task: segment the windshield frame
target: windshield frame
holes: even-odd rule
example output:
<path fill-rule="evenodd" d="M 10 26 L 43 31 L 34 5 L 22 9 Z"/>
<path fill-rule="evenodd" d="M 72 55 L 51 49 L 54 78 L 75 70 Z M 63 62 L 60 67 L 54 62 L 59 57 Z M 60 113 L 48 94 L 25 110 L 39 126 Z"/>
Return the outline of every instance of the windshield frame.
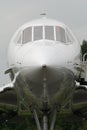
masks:
<path fill-rule="evenodd" d="M 73 35 L 73 34 L 68 27 L 65 28 L 61 26 L 57 25 L 39 25 L 35 26 L 31 26 L 27 27 L 22 30 L 19 31 L 16 35 L 14 39 L 14 41 L 18 44 L 26 44 L 30 42 L 33 42 L 41 40 L 46 40 L 60 42 L 64 44 L 70 44 L 74 42 L 75 40 L 74 36 Z M 28 29 L 26 28 L 31 28 L 31 40 L 26 42 L 27 43 L 23 43 L 22 38 L 23 40 L 23 34 L 24 30 Z M 34 28 L 36 27 L 39 28 L 37 27 L 42 27 L 42 39 L 38 39 L 34 40 Z M 57 40 L 57 36 L 56 27 L 59 27 L 60 31 L 62 28 L 65 32 L 64 33 L 65 37 L 64 35 L 65 39 L 65 42 L 61 41 L 62 40 Z M 53 39 L 49 39 L 49 37 L 47 40 L 46 35 L 46 27 L 53 27 Z M 69 37 L 70 41 L 67 40 L 67 35 Z M 21 38 L 20 42 L 18 42 L 19 38 L 20 36 Z M 61 31 L 60 32 L 61 34 Z"/>

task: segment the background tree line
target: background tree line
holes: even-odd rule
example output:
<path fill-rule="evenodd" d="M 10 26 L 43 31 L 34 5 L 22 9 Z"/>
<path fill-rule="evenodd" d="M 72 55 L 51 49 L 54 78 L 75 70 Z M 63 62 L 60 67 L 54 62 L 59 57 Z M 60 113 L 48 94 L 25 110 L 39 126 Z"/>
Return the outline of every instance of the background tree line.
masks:
<path fill-rule="evenodd" d="M 86 52 L 87 54 L 87 41 L 85 40 L 83 40 L 81 47 L 82 53 L 82 57 Z M 87 56 L 86 54 L 86 58 L 87 60 Z"/>

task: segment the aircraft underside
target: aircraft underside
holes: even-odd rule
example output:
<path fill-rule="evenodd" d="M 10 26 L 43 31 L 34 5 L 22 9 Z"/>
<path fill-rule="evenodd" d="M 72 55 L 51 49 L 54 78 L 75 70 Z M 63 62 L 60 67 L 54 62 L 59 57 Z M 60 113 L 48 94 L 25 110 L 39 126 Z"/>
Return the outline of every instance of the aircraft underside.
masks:
<path fill-rule="evenodd" d="M 34 113 L 35 118 L 37 125 L 37 127 L 41 127 L 39 121 L 37 114 L 37 111 L 41 113 L 42 113 L 43 117 L 43 121 L 45 126 L 44 126 L 43 130 L 46 130 L 48 126 L 48 117 L 49 113 L 53 113 L 53 120 L 55 120 L 56 116 L 56 112 L 61 110 L 61 108 L 65 106 L 68 102 L 71 97 L 73 92 L 75 89 L 75 84 L 74 75 L 70 70 L 63 68 L 59 69 L 54 71 L 55 70 L 50 71 L 44 67 L 43 70 L 37 71 L 37 75 L 36 76 L 28 72 L 29 69 L 22 69 L 22 70 L 16 80 L 16 86 L 15 88 L 17 92 L 18 97 L 19 109 L 21 109 L 21 107 L 25 107 L 25 109 L 30 110 Z M 38 128 L 38 130 L 41 130 L 41 128 Z M 39 122 L 39 126 L 38 124 Z"/>
<path fill-rule="evenodd" d="M 37 73 L 36 75 L 34 74 L 29 73 L 28 69 L 22 69 L 22 70 L 17 78 L 16 87 L 17 85 L 17 92 L 19 96 L 20 94 L 20 98 L 26 98 L 26 94 L 28 97 L 29 94 L 29 101 L 31 95 L 31 103 L 32 101 L 32 97 L 34 98 L 33 100 L 35 100 L 35 104 L 32 105 L 38 105 L 38 106 L 41 110 L 43 107 L 43 105 L 44 99 L 47 103 L 49 108 L 51 108 L 53 106 L 62 106 L 66 104 L 68 99 L 70 98 L 75 88 L 75 82 L 74 78 L 75 78 L 73 73 L 69 70 L 64 68 L 53 70 L 52 71 L 48 69 L 42 68 L 46 70 L 40 70 L 35 73 Z M 26 93 L 27 91 L 27 94 Z"/>

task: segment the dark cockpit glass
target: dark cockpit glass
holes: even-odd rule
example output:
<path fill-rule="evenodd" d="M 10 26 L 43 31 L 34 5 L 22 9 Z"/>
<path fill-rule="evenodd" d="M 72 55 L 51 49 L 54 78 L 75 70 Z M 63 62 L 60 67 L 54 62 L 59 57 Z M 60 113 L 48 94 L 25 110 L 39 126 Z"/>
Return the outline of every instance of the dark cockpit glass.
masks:
<path fill-rule="evenodd" d="M 34 41 L 43 39 L 43 26 L 35 26 L 34 29 Z"/>
<path fill-rule="evenodd" d="M 26 28 L 23 32 L 22 37 L 22 44 L 28 43 L 28 42 L 32 41 L 32 27 L 30 27 Z"/>
<path fill-rule="evenodd" d="M 54 40 L 54 27 L 52 26 L 45 26 L 45 39 L 50 40 Z"/>
<path fill-rule="evenodd" d="M 74 39 L 72 35 L 69 30 L 65 29 L 60 26 L 51 26 L 45 25 L 47 26 L 36 26 L 25 28 L 22 33 L 21 33 L 17 42 L 17 43 L 21 43 L 23 44 L 33 41 L 42 40 L 42 39 L 57 41 L 63 43 L 68 43 L 73 42 L 73 38 Z"/>
<path fill-rule="evenodd" d="M 66 40 L 65 31 L 62 27 L 56 26 L 56 41 L 58 41 L 66 43 Z"/>

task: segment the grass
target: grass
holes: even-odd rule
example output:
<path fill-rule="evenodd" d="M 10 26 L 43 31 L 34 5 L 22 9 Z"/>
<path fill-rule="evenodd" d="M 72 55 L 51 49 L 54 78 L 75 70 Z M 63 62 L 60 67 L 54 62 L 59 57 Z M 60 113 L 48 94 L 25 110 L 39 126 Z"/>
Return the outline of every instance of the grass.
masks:
<path fill-rule="evenodd" d="M 36 126 L 35 121 L 31 113 L 30 114 L 26 112 L 26 115 L 18 115 L 18 114 L 10 111 L 10 113 L 8 112 L 9 113 L 3 113 L 2 115 L 2 119 L 4 120 L 0 120 L 1 121 L 0 124 L 0 130 L 22 130 L 20 129 L 25 130 L 37 130 Z M 83 121 L 82 119 L 77 120 L 79 119 L 74 116 L 76 115 L 73 115 L 73 114 L 69 112 L 64 112 L 64 111 L 60 113 L 57 117 L 55 128 L 54 130 L 82 130 L 80 129 L 85 130 L 87 130 L 87 129 L 84 128 L 87 128 L 86 125 L 87 127 L 87 121 Z M 13 113 L 13 117 L 9 118 L 12 115 Z M 8 114 L 12 114 L 10 115 Z M 84 129 L 82 129 L 83 127 Z"/>
<path fill-rule="evenodd" d="M 17 107 L 13 105 L 14 106 L 10 105 L 0 104 L 0 130 L 37 130 L 34 118 L 32 114 L 32 113 L 25 111 L 21 112 L 21 113 L 19 116 L 17 112 Z M 73 105 L 73 107 L 74 111 L 81 110 L 79 111 L 83 113 L 83 117 L 79 117 L 71 112 L 71 110 L 65 109 L 67 110 L 62 110 L 57 116 L 56 124 L 54 130 L 87 130 L 87 122 L 84 117 L 84 114 L 87 118 L 87 104 L 83 104 L 83 108 L 82 105 L 82 104 L 76 104 L 78 105 Z"/>

